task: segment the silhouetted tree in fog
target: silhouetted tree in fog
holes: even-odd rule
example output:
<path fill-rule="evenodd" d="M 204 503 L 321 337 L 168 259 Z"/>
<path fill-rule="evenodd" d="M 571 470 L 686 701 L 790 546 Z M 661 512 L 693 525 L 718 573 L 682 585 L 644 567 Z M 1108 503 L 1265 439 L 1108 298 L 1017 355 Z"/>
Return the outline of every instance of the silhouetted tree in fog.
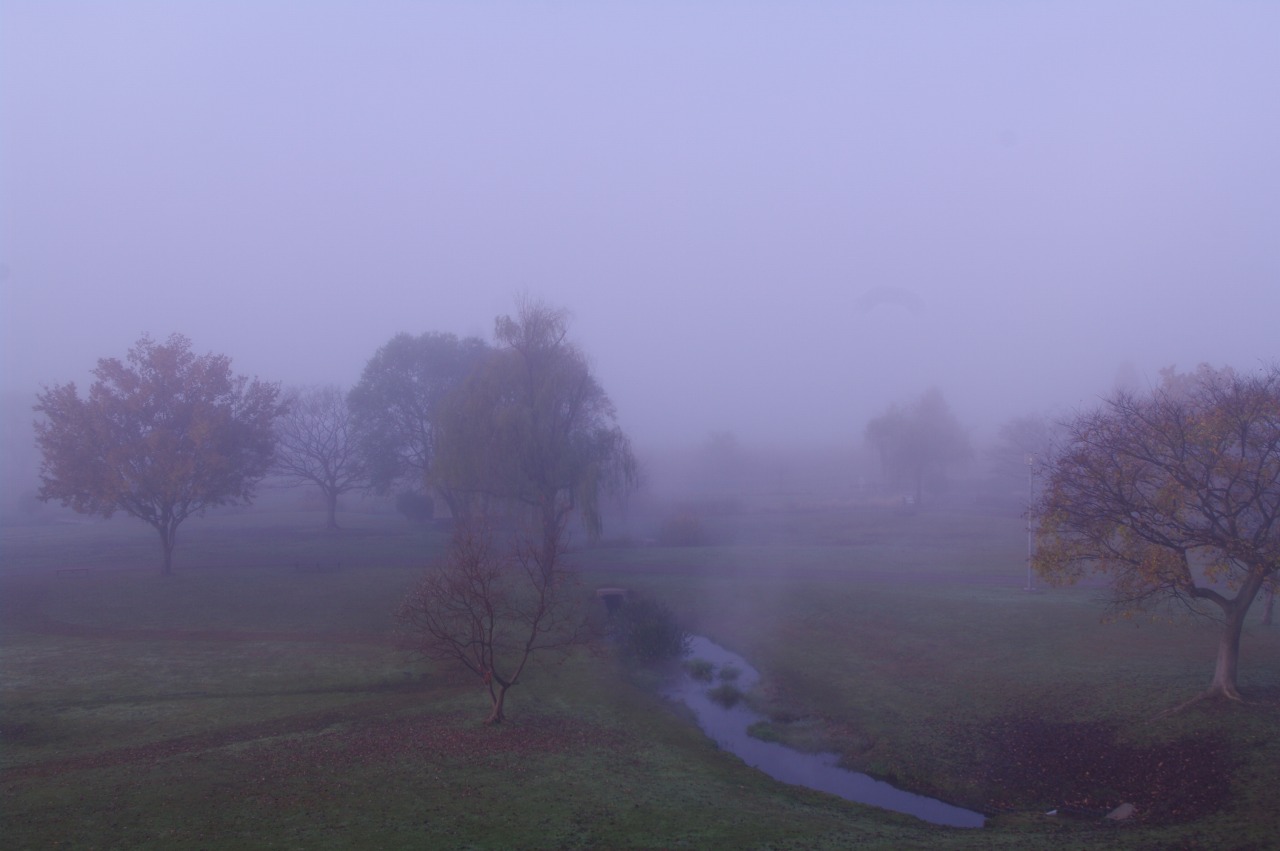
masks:
<path fill-rule="evenodd" d="M 971 451 L 968 435 L 955 418 L 940 391 L 931 388 L 915 402 L 906 406 L 894 405 L 866 426 L 865 439 L 878 451 L 884 476 L 890 479 L 906 479 L 912 483 L 917 504 L 921 502 L 926 474 L 939 473 L 949 464 L 969 459 Z"/>
<path fill-rule="evenodd" d="M 1280 569 L 1280 366 L 1249 375 L 1203 366 L 1188 375 L 1165 371 L 1163 384 L 1147 395 L 1119 391 L 1097 409 L 1080 414 L 1067 425 L 1067 442 L 1051 463 L 1047 485 L 1035 512 L 1040 524 L 1034 567 L 1051 582 L 1073 582 L 1090 570 L 1111 576 L 1115 607 L 1125 612 L 1171 602 L 1184 604 L 1193 612 L 1206 613 L 1201 604 L 1210 604 L 1222 621 L 1215 671 L 1206 694 L 1239 699 L 1237 680 L 1240 636 L 1248 611 L 1262 588 Z"/>
<path fill-rule="evenodd" d="M 1043 476 L 1055 447 L 1064 437 L 1063 428 L 1043 415 L 1028 415 L 1011 419 L 1000 427 L 996 440 L 987 453 L 993 474 L 1007 494 L 1016 495 L 1020 504 L 1033 500 L 1041 488 Z"/>
<path fill-rule="evenodd" d="M 488 347 L 482 340 L 441 333 L 426 333 L 416 337 L 406 334 L 396 335 L 373 355 L 348 398 L 361 439 L 362 451 L 372 486 L 381 493 L 388 493 L 398 484 L 413 492 L 426 488 L 434 490 L 456 516 L 463 509 L 455 496 L 440 480 L 435 471 L 438 448 L 438 420 L 447 397 L 461 386 L 488 354 Z"/>
<path fill-rule="evenodd" d="M 1039 469 L 1047 464 L 1055 446 L 1064 436 L 1063 428 L 1046 417 L 1039 415 L 1028 415 L 1008 420 L 998 431 L 996 444 L 990 449 L 989 456 L 994 474 L 1006 479 L 1025 482 L 1029 465 Z"/>
<path fill-rule="evenodd" d="M 163 551 L 162 574 L 170 576 L 177 529 L 185 519 L 212 506 L 249 502 L 254 489 L 270 468 L 275 441 L 273 422 L 282 412 L 278 385 L 234 375 L 226 355 L 193 355 L 188 338 L 174 334 L 163 345 L 143 336 L 128 353 L 126 363 L 114 358 L 100 359 L 87 398 L 81 399 L 73 382 L 44 389 L 34 409 L 44 417 L 35 424 L 37 443 L 43 454 L 40 499 L 57 500 L 79 512 L 109 517 L 119 509 L 148 523 L 159 532 Z"/>
<path fill-rule="evenodd" d="M 337 529 L 336 512 L 338 500 L 342 494 L 364 487 L 368 481 L 367 470 L 355 421 L 345 394 L 336 385 L 290 390 L 285 396 L 286 411 L 277 423 L 278 446 L 274 468 L 289 484 L 315 484 L 324 496 L 327 514 L 326 528 Z"/>

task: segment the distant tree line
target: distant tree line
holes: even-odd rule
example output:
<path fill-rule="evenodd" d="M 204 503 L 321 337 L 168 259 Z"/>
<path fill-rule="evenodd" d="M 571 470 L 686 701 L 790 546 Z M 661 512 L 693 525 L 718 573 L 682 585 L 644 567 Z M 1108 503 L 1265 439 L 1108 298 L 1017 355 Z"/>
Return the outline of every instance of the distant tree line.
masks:
<path fill-rule="evenodd" d="M 48 388 L 37 399 L 36 441 L 43 454 L 41 498 L 107 517 L 120 510 L 153 525 L 162 540 L 162 574 L 171 575 L 177 530 L 183 521 L 211 506 L 250 502 L 255 486 L 269 473 L 318 487 L 326 498 L 326 525 L 335 528 L 338 497 L 356 488 L 402 489 L 406 512 L 429 513 L 433 493 L 449 509 L 454 535 L 445 560 L 428 572 L 399 614 L 416 647 L 427 657 L 455 661 L 481 678 L 493 699 L 489 722 L 503 721 L 506 694 L 537 653 L 564 651 L 587 636 L 585 613 L 573 591 L 574 574 L 565 561 L 571 520 L 577 519 L 589 538 L 601 534 L 603 497 L 634 486 L 638 468 L 627 437 L 618 425 L 612 403 L 569 336 L 566 312 L 523 299 L 515 315 L 497 317 L 493 344 L 446 334 L 398 335 L 375 353 L 349 395 L 332 386 L 290 390 L 233 374 L 226 356 L 193 354 L 188 339 L 177 334 L 160 344 L 144 336 L 123 361 L 101 359 L 86 398 L 71 383 Z"/>
<path fill-rule="evenodd" d="M 573 573 L 565 563 L 571 520 L 591 538 L 601 534 L 604 497 L 635 486 L 638 466 L 610 399 L 569 337 L 566 312 L 525 299 L 513 314 L 496 317 L 492 343 L 440 333 L 396 336 L 375 352 L 349 394 L 334 386 L 292 389 L 235 374 L 226 355 L 194 353 L 186 336 L 139 340 L 124 357 L 99 359 L 86 395 L 70 383 L 45 388 L 37 397 L 36 443 L 42 454 L 40 498 L 107 518 L 120 511 L 148 523 L 161 538 L 161 574 L 172 574 L 178 530 L 185 519 L 216 506 L 248 503 L 267 474 L 318 487 L 326 501 L 326 526 L 335 527 L 339 496 L 359 488 L 400 494 L 406 515 L 430 517 L 438 501 L 451 517 L 455 535 L 446 560 L 430 573 L 399 614 L 424 655 L 461 664 L 482 679 L 492 698 L 490 722 L 502 721 L 505 697 L 534 654 L 566 650 L 584 635 L 583 613 L 574 607 Z M 1251 605 L 1261 595 L 1269 618 L 1280 567 L 1280 367 L 1247 374 L 1204 366 L 1189 375 L 1168 371 L 1152 393 L 1118 392 L 1100 407 L 1056 424 L 1030 417 L 1007 424 L 993 462 L 1009 476 L 1026 475 L 1037 544 L 1033 565 L 1048 579 L 1066 583 L 1094 570 L 1110 575 L 1121 612 L 1174 602 L 1198 613 L 1214 610 L 1222 626 L 1217 665 L 1207 694 L 1236 698 L 1240 634 Z M 908 485 L 918 505 L 946 466 L 970 458 L 970 442 L 940 392 L 932 389 L 910 404 L 896 404 L 867 424 L 864 438 L 878 452 L 885 480 Z M 737 448 L 725 438 L 717 446 L 726 453 Z"/>

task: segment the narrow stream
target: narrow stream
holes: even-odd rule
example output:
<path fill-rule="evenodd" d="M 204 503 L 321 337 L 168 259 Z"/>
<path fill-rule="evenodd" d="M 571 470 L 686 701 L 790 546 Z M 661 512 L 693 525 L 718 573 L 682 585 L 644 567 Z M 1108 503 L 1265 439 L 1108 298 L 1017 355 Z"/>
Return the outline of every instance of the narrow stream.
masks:
<path fill-rule="evenodd" d="M 693 636 L 689 659 L 701 659 L 711 663 L 715 669 L 709 682 L 696 680 L 686 672 L 665 691 L 668 696 L 682 701 L 693 711 L 702 730 L 722 748 L 736 755 L 749 765 L 780 781 L 829 793 L 860 803 L 872 805 L 911 815 L 935 824 L 972 828 L 984 826 L 984 815 L 934 799 L 904 791 L 866 775 L 841 768 L 837 765 L 838 755 L 831 753 L 803 753 L 774 742 L 767 742 L 749 736 L 746 729 L 765 717 L 740 702 L 728 707 L 712 698 L 709 692 L 728 681 L 745 694 L 759 681 L 759 672 L 737 655 L 701 636 Z M 738 669 L 737 678 L 730 681 L 722 679 L 719 674 L 727 666 Z"/>

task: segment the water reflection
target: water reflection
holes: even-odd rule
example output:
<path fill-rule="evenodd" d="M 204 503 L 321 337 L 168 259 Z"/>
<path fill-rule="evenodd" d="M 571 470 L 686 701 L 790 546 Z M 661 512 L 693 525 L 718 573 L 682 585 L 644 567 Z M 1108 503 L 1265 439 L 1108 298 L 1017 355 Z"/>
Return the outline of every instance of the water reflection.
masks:
<path fill-rule="evenodd" d="M 803 753 L 774 742 L 766 742 L 749 736 L 746 729 L 765 717 L 739 702 L 728 705 L 713 698 L 712 692 L 727 683 L 746 693 L 759 681 L 759 672 L 737 655 L 701 636 L 694 636 L 689 658 L 706 660 L 715 667 L 710 681 L 699 681 L 686 673 L 667 689 L 667 695 L 682 700 L 694 713 L 702 730 L 722 748 L 738 756 L 749 765 L 780 781 L 837 795 L 846 799 L 912 815 L 932 823 L 962 827 L 983 827 L 984 817 L 979 813 L 898 789 L 887 783 L 837 766 L 838 755 L 830 753 Z M 736 678 L 721 679 L 720 673 L 726 669 L 739 671 Z"/>

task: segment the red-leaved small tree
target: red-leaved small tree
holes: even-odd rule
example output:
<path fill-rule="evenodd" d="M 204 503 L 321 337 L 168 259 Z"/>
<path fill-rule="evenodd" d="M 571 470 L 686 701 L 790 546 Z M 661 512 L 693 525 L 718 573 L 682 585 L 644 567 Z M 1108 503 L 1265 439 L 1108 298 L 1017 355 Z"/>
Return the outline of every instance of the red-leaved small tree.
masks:
<path fill-rule="evenodd" d="M 555 559 L 550 565 L 543 562 L 541 541 L 532 544 L 526 536 L 501 535 L 484 519 L 473 519 L 457 524 L 446 558 L 429 572 L 400 608 L 399 617 L 415 650 L 429 659 L 460 664 L 483 682 L 492 702 L 487 724 L 502 723 L 507 691 L 516 684 L 535 655 L 561 656 L 588 638 L 588 626 L 572 574 Z"/>

